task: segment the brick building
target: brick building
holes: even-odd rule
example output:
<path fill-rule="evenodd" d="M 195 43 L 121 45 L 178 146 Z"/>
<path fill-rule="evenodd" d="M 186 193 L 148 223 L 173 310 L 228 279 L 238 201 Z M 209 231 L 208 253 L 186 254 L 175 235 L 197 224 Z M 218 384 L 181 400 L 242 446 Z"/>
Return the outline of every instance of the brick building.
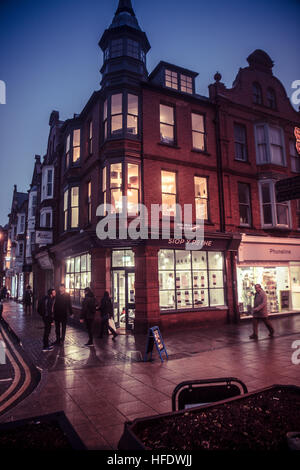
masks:
<path fill-rule="evenodd" d="M 126 329 L 143 330 L 150 325 L 159 325 L 167 328 L 214 321 L 238 321 L 251 307 L 253 282 L 261 282 L 268 289 L 271 312 L 299 312 L 300 273 L 299 204 L 295 201 L 279 204 L 275 200 L 274 181 L 299 172 L 299 155 L 296 151 L 293 131 L 300 123 L 300 116 L 292 107 L 280 82 L 272 73 L 273 62 L 264 51 L 256 51 L 248 57 L 249 66 L 239 71 L 232 88 L 228 90 L 222 83 L 220 74 L 216 73 L 208 97 L 197 94 L 195 87 L 196 72 L 162 61 L 149 75 L 146 66 L 146 57 L 150 47 L 146 34 L 141 30 L 129 0 L 120 0 L 112 22 L 99 41 L 103 56 L 101 89 L 94 92 L 80 114 L 62 122 L 57 111 L 51 113 L 47 153 L 39 164 L 31 188 L 37 199 L 34 229 L 27 227 L 35 236 L 32 251 L 33 281 L 36 298 L 43 295 L 48 288 L 64 282 L 71 295 L 74 307 L 79 309 L 85 286 L 91 286 L 99 300 L 107 289 L 113 298 L 115 322 Z M 99 239 L 95 230 L 107 214 L 120 214 L 124 208 L 122 197 L 127 197 L 128 224 L 134 222 L 139 213 L 138 203 L 144 204 L 150 214 L 154 203 L 163 207 L 157 220 L 157 237 L 148 239 L 121 237 L 123 219 L 118 219 L 116 239 Z M 204 216 L 204 243 L 201 250 L 192 250 L 185 237 L 178 237 L 178 208 L 190 203 L 192 210 L 192 227 L 196 227 Z M 171 225 L 169 238 L 163 236 L 162 223 L 169 220 Z M 105 211 L 101 216 L 97 209 L 100 204 L 105 204 Z"/>

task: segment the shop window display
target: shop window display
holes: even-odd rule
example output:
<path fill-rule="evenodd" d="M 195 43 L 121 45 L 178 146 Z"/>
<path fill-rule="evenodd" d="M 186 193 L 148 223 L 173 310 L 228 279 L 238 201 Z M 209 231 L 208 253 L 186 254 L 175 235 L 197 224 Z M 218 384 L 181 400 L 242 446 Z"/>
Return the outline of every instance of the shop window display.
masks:
<path fill-rule="evenodd" d="M 225 305 L 223 274 L 223 253 L 210 252 L 200 252 L 184 250 L 160 250 L 158 258 L 159 266 L 160 306 L 161 310 L 187 309 L 194 308 Z"/>
<path fill-rule="evenodd" d="M 290 299 L 290 295 L 291 291 L 289 267 L 285 266 L 273 267 L 239 267 L 237 271 L 238 275 L 238 290 L 239 306 L 241 314 L 251 314 L 254 302 L 255 288 L 254 289 L 255 284 L 260 284 L 267 295 L 268 309 L 269 313 L 276 313 L 289 310 L 293 308 Z"/>
<path fill-rule="evenodd" d="M 80 305 L 80 304 L 84 297 L 84 290 L 86 287 L 90 287 L 91 279 L 91 254 L 85 254 L 66 259 L 66 268 L 65 281 L 66 289 L 70 294 L 73 305 Z"/>

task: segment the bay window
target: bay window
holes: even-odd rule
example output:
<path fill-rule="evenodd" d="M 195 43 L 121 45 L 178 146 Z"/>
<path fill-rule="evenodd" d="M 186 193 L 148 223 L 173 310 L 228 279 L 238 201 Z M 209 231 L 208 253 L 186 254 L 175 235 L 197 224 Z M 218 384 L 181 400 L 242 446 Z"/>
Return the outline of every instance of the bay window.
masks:
<path fill-rule="evenodd" d="M 81 133 L 80 129 L 75 129 L 67 136 L 66 143 L 65 151 L 66 157 L 66 168 L 67 168 L 72 164 L 78 164 L 78 163 L 80 159 L 80 139 Z"/>
<path fill-rule="evenodd" d="M 224 266 L 223 253 L 219 252 L 213 252 L 163 249 L 159 251 L 158 258 L 159 277 L 160 307 L 161 311 L 169 310 L 192 309 L 197 309 L 202 307 L 225 306 L 224 283 Z"/>
<path fill-rule="evenodd" d="M 75 187 L 77 186 L 71 188 L 71 199 L 70 203 L 71 223 L 71 228 L 78 228 L 79 224 L 79 187 Z"/>
<path fill-rule="evenodd" d="M 92 219 L 92 200 L 91 196 L 92 194 L 91 185 L 91 181 L 89 181 L 87 185 L 87 222 L 90 223 Z"/>
<path fill-rule="evenodd" d="M 122 197 L 127 196 L 127 209 L 128 215 L 136 215 L 138 212 L 138 206 L 140 198 L 140 188 L 139 165 L 132 163 L 124 163 L 121 162 L 117 163 L 113 163 L 102 169 L 102 183 L 103 201 L 106 213 L 106 205 L 110 204 L 112 213 L 121 213 L 123 209 L 122 202 Z"/>
<path fill-rule="evenodd" d="M 123 183 L 122 174 L 122 163 L 116 163 L 110 165 L 110 203 L 112 207 L 112 211 L 118 213 L 122 211 L 122 181 Z"/>
<path fill-rule="evenodd" d="M 104 139 L 107 139 L 109 136 L 118 137 L 124 134 L 136 136 L 139 131 L 139 100 L 137 95 L 125 92 L 127 93 L 118 93 L 112 95 L 105 100 L 103 107 L 103 129 Z"/>
<path fill-rule="evenodd" d="M 64 226 L 64 230 L 65 232 L 68 228 L 68 198 L 69 193 L 68 189 L 64 191 L 63 200 L 63 204 Z"/>
<path fill-rule="evenodd" d="M 55 168 L 47 166 L 43 168 L 42 173 L 42 200 L 46 199 L 50 199 L 53 198 L 54 175 L 54 169 Z"/>
<path fill-rule="evenodd" d="M 176 201 L 177 197 L 176 192 L 177 194 L 176 187 L 176 173 L 174 172 L 167 171 L 161 170 L 161 180 L 162 202 L 162 212 L 163 216 L 171 216 L 175 217 L 176 213 Z"/>
<path fill-rule="evenodd" d="M 290 206 L 289 202 L 282 202 L 278 203 L 276 199 L 275 186 L 275 181 L 269 180 L 259 182 L 260 194 L 261 212 L 262 226 L 267 228 L 270 227 L 279 227 L 286 228 L 290 227 Z"/>

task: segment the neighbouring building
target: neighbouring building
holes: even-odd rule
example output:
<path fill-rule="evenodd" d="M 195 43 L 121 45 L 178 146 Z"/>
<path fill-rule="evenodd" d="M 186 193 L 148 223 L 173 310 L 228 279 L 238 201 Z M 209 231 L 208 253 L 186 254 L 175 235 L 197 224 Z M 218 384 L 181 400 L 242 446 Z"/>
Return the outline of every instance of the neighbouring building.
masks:
<path fill-rule="evenodd" d="M 113 298 L 115 322 L 126 330 L 144 331 L 148 326 L 158 325 L 164 328 L 192 326 L 209 322 L 233 322 L 247 316 L 252 306 L 254 283 L 260 282 L 267 291 L 270 311 L 274 313 L 300 312 L 300 201 L 276 202 L 275 181 L 300 173 L 300 156 L 296 149 L 294 130 L 300 123 L 300 114 L 293 109 L 282 85 L 272 72 L 273 62 L 265 52 L 256 49 L 248 58 L 249 66 L 239 70 L 231 89 L 225 87 L 220 73 L 216 73 L 208 97 L 197 94 L 195 84 L 196 72 L 162 60 L 149 75 L 146 60 L 150 45 L 137 20 L 130 0 L 120 0 L 112 22 L 98 42 L 103 55 L 101 88 L 93 93 L 82 111 L 66 121 L 60 121 L 58 110 L 50 114 L 47 152 L 42 162 L 37 158 L 29 195 L 27 224 L 26 269 L 30 273 L 36 299 L 44 294 L 49 287 L 64 283 L 71 296 L 75 312 L 79 311 L 85 287 L 91 286 L 98 300 L 107 289 Z M 141 202 L 151 215 L 153 205 L 161 206 L 161 211 L 152 224 L 155 228 L 156 237 L 145 239 L 123 236 L 123 218 L 118 219 L 115 239 L 99 239 L 96 232 L 97 226 L 107 214 L 122 214 L 123 197 L 127 197 L 128 224 L 136 223 Z M 192 227 L 197 227 L 204 218 L 204 245 L 195 251 L 184 235 L 178 238 L 178 210 L 187 203 L 192 207 Z M 170 221 L 170 235 L 164 238 L 163 223 Z M 8 242 L 13 240 L 11 233 L 15 219 L 11 215 Z M 104 205 L 104 214 L 97 211 L 98 205 Z M 16 217 L 22 216 L 21 205 Z"/>

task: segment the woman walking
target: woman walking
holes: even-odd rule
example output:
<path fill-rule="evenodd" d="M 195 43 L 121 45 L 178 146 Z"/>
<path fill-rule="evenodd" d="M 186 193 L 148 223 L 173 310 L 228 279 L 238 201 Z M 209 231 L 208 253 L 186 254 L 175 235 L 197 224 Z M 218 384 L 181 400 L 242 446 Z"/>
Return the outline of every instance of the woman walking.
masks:
<path fill-rule="evenodd" d="M 107 334 L 109 329 L 113 335 L 113 340 L 118 335 L 116 331 L 109 324 L 109 319 L 114 317 L 113 316 L 113 307 L 111 299 L 109 295 L 108 291 L 106 291 L 101 301 L 101 304 L 99 309 L 101 314 L 101 321 L 100 332 L 99 337 L 102 338 L 103 334 Z"/>
<path fill-rule="evenodd" d="M 88 334 L 88 342 L 84 345 L 87 346 L 93 346 L 93 329 L 94 319 L 96 311 L 96 300 L 94 295 L 90 288 L 85 288 L 84 293 L 85 291 L 85 297 L 82 303 L 82 311 L 80 320 L 81 322 L 85 321 Z"/>

